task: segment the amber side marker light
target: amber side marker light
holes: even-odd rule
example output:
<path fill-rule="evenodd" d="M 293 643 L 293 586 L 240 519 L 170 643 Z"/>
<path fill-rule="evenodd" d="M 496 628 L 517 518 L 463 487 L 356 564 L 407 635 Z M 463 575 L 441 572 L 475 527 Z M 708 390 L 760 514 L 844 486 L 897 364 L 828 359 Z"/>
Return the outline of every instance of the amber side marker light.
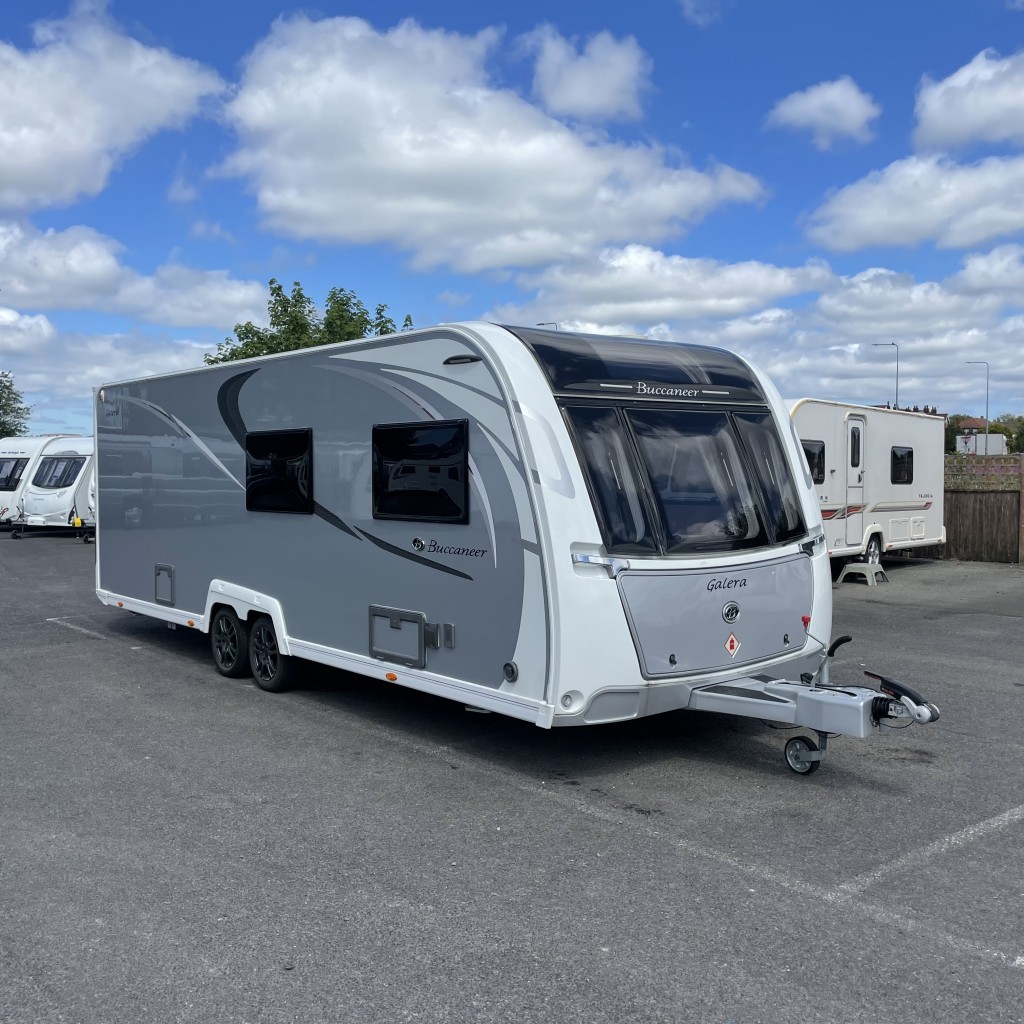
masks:
<path fill-rule="evenodd" d="M 194 624 L 194 620 L 190 619 L 188 620 L 187 621 L 187 625 L 190 627 L 194 627 L 195 623 Z"/>
<path fill-rule="evenodd" d="M 122 601 L 118 601 L 117 604 L 118 608 L 123 607 L 123 603 Z"/>
<path fill-rule="evenodd" d="M 390 672 L 385 673 L 385 678 L 389 681 L 393 681 L 391 682 L 397 681 L 398 677 L 396 673 Z"/>

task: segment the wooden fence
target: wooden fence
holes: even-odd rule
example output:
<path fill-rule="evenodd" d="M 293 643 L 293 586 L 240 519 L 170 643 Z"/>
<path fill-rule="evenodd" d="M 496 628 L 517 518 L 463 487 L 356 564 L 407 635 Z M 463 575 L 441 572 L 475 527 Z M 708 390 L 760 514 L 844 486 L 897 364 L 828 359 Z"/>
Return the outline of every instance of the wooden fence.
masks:
<path fill-rule="evenodd" d="M 1021 455 L 986 456 L 950 455 L 945 459 L 945 521 L 947 540 L 946 546 L 920 550 L 924 556 L 965 560 L 1020 563 L 1024 560 L 1024 504 L 1021 499 L 1024 488 L 1024 462 Z"/>

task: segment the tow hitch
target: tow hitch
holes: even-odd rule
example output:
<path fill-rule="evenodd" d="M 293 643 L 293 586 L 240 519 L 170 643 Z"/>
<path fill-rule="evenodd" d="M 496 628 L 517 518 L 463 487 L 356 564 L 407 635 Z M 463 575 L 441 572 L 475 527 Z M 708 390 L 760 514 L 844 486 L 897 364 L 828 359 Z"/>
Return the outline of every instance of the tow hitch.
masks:
<path fill-rule="evenodd" d="M 878 682 L 878 687 L 835 685 L 829 681 L 829 663 L 838 648 L 852 640 L 851 636 L 840 636 L 823 652 L 818 671 L 805 673 L 796 681 L 757 675 L 694 688 L 688 700 L 687 708 L 757 718 L 775 728 L 803 728 L 815 732 L 817 740 L 807 736 L 794 736 L 785 744 L 785 759 L 790 770 L 808 776 L 817 770 L 827 751 L 829 739 L 839 735 L 866 738 L 881 727 L 901 728 L 938 721 L 939 709 L 911 687 L 871 671 L 864 674 Z"/>

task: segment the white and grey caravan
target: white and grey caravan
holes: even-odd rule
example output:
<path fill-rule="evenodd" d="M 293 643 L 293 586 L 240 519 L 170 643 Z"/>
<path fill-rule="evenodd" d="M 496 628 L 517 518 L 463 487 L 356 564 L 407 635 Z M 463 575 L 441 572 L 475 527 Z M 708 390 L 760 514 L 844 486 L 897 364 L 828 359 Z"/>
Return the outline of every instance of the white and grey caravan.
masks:
<path fill-rule="evenodd" d="M 94 439 L 61 435 L 51 440 L 42 450 L 22 494 L 12 526 L 12 538 L 17 539 L 29 528 L 66 528 L 81 529 L 83 519 L 87 514 L 93 477 Z"/>
<path fill-rule="evenodd" d="M 59 443 L 59 438 L 72 435 L 49 434 L 49 435 L 10 437 L 0 439 L 0 525 L 9 525 L 18 513 L 24 491 L 35 472 L 37 464 L 48 447 L 52 448 Z"/>
<path fill-rule="evenodd" d="M 944 419 L 928 414 L 805 398 L 787 402 L 814 482 L 830 557 L 861 557 L 876 564 L 884 553 L 945 543 L 944 510 Z"/>
<path fill-rule="evenodd" d="M 882 677 L 881 689 L 828 685 L 831 579 L 813 487 L 785 406 L 772 384 L 737 356 L 718 349 L 474 323 L 438 327 L 104 386 L 97 391 L 97 595 L 104 603 L 209 633 L 214 664 L 227 677 L 251 676 L 267 691 L 284 690 L 298 658 L 312 660 L 550 727 L 617 721 L 682 708 L 737 714 L 813 731 L 786 744 L 787 763 L 800 774 L 816 770 L 830 734 L 868 736 L 877 725 L 933 721 L 939 711 L 908 687 Z"/>

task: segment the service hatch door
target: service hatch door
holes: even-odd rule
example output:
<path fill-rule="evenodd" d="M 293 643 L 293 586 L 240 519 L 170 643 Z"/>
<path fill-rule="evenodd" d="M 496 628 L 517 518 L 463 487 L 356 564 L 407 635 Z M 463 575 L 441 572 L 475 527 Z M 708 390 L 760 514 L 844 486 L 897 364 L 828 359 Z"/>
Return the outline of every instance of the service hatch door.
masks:
<path fill-rule="evenodd" d="M 802 616 L 810 615 L 813 593 L 812 565 L 808 556 L 800 554 L 783 559 L 722 570 L 628 570 L 618 575 L 619 588 L 645 678 L 653 678 L 716 671 L 749 664 L 802 648 L 806 640 Z"/>

